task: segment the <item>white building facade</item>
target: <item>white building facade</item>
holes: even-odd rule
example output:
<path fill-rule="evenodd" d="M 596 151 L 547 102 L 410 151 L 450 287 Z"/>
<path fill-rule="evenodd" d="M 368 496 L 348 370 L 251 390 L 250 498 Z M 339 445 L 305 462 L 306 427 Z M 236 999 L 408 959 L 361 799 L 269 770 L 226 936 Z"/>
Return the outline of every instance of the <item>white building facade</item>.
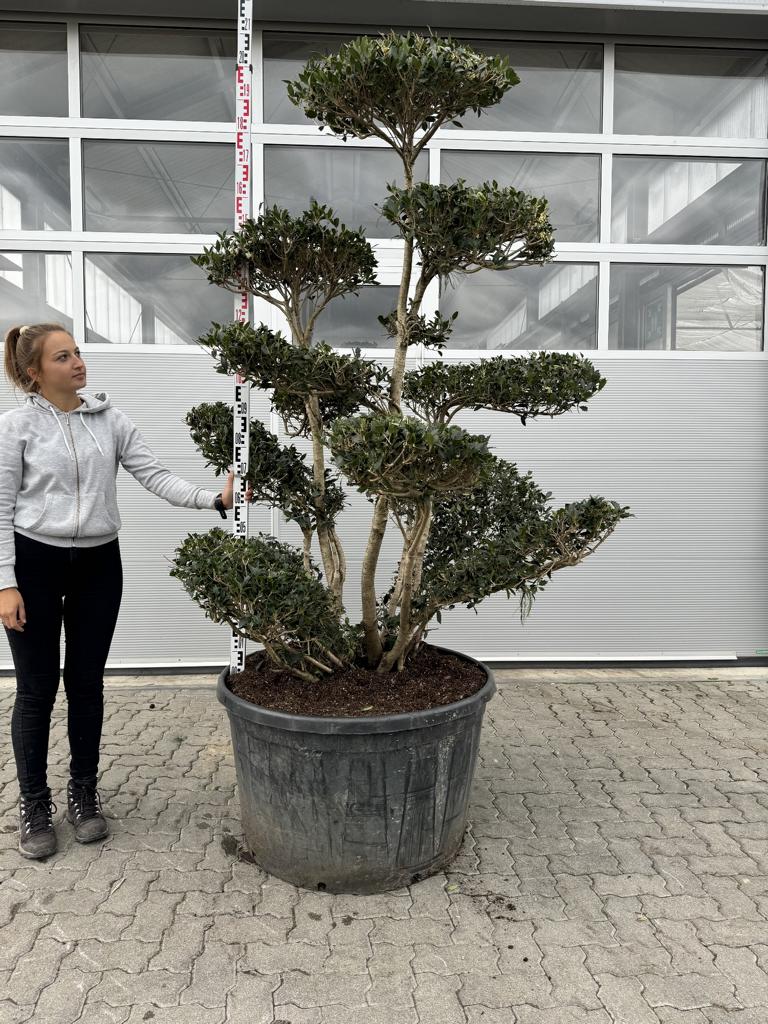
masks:
<path fill-rule="evenodd" d="M 557 245 L 554 263 L 512 272 L 476 274 L 426 297 L 424 311 L 460 312 L 445 359 L 464 360 L 550 349 L 586 353 L 609 382 L 585 412 L 527 423 L 494 413 L 464 414 L 460 424 L 491 436 L 494 451 L 532 474 L 557 505 L 597 493 L 630 506 L 634 513 L 590 559 L 554 576 L 521 627 L 517 605 L 500 596 L 447 614 L 428 638 L 492 662 L 756 659 L 768 654 L 768 363 L 766 359 L 766 163 L 768 159 L 768 2 L 527 3 L 427 1 L 361 5 L 333 0 L 326 4 L 254 3 L 253 207 L 276 203 L 298 213 L 314 195 L 354 228 L 363 224 L 378 258 L 380 285 L 332 306 L 318 322 L 316 337 L 388 360 L 388 343 L 375 318 L 392 308 L 402 250 L 374 209 L 400 171 L 392 151 L 375 141 L 341 143 L 309 121 L 288 101 L 283 80 L 294 76 L 311 53 L 331 51 L 347 38 L 392 27 L 431 29 L 509 58 L 521 81 L 498 106 L 435 135 L 419 173 L 432 182 L 497 180 L 549 198 Z M 128 17 L 116 3 L 47 2 L 17 10 L 0 3 L 0 327 L 53 319 L 71 328 L 88 364 L 88 391 L 104 390 L 135 422 L 165 466 L 194 484 L 218 486 L 189 437 L 183 415 L 200 401 L 232 400 L 232 383 L 194 341 L 214 322 L 232 319 L 232 296 L 208 284 L 189 258 L 233 222 L 235 3 L 133 3 Z M 168 507 L 121 470 L 118 479 L 126 589 L 108 667 L 222 667 L 229 659 L 229 631 L 208 621 L 168 572 L 174 549 L 187 534 L 220 524 L 217 513 Z M 341 524 L 349 562 L 348 611 L 359 615 L 358 577 L 371 506 L 353 491 Z M 255 507 L 249 529 L 297 539 L 277 510 Z M 385 544 L 378 585 L 386 588 L 399 551 L 392 529 Z M 250 411 L 280 433 L 265 394 L 253 391 Z M 2 383 L 0 412 L 24 400 Z M 257 307 L 255 319 L 283 328 L 270 307 Z M 0 670 L 13 668 L 8 644 L 1 643 Z M 416 351 L 412 365 L 434 357 Z"/>

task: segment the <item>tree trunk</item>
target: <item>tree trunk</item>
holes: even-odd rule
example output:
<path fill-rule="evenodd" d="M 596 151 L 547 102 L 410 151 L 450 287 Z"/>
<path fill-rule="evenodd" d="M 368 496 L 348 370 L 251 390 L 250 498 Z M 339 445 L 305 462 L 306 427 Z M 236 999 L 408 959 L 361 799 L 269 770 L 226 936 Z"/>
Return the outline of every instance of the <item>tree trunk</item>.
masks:
<path fill-rule="evenodd" d="M 361 584 L 362 618 L 368 665 L 371 669 L 377 666 L 382 656 L 383 649 L 376 618 L 375 574 L 381 547 L 386 530 L 389 504 L 388 498 L 384 495 L 379 495 L 376 500 L 362 568 Z M 405 238 L 404 255 L 397 309 L 397 334 L 390 392 L 390 409 L 399 411 L 406 358 L 408 337 L 407 320 L 407 301 L 411 278 L 413 258 L 413 239 Z M 405 189 L 413 189 L 413 157 L 409 154 L 403 157 Z"/>
<path fill-rule="evenodd" d="M 304 568 L 307 574 L 311 575 L 311 564 L 310 560 L 311 550 L 311 544 L 313 531 L 310 529 L 306 530 L 302 530 L 303 540 L 303 560 Z"/>
<path fill-rule="evenodd" d="M 342 568 L 342 562 L 338 555 L 340 543 L 333 529 L 325 520 L 325 473 L 324 448 L 321 436 L 322 424 L 318 398 L 313 394 L 307 401 L 305 406 L 311 427 L 313 458 L 313 474 L 316 492 L 314 496 L 314 503 L 317 514 L 317 534 L 328 587 L 337 599 L 339 610 L 343 610 L 343 597 L 344 575 Z"/>
<path fill-rule="evenodd" d="M 407 309 L 407 301 L 411 278 L 413 262 L 414 241 L 412 236 L 404 239 L 404 254 L 397 310 L 397 333 L 392 375 L 392 382 L 390 392 L 390 404 L 399 409 L 400 407 L 408 344 Z M 413 173 L 412 164 L 404 159 L 404 167 L 405 189 L 410 191 L 413 187 Z"/>
<path fill-rule="evenodd" d="M 402 572 L 403 583 L 400 609 L 398 634 L 394 647 L 383 656 L 377 669 L 378 672 L 387 673 L 397 663 L 404 652 L 411 628 L 411 602 L 413 591 L 413 577 L 417 555 L 421 547 L 425 534 L 428 535 L 432 517 L 433 502 L 430 497 L 419 511 L 410 543 L 405 555 Z"/>
<path fill-rule="evenodd" d="M 375 573 L 381 546 L 385 533 L 388 511 L 388 498 L 382 494 L 376 498 L 369 536 L 362 565 L 361 580 L 362 612 L 362 622 L 364 631 L 367 661 L 370 668 L 375 668 L 380 660 L 383 650 L 376 617 Z"/>

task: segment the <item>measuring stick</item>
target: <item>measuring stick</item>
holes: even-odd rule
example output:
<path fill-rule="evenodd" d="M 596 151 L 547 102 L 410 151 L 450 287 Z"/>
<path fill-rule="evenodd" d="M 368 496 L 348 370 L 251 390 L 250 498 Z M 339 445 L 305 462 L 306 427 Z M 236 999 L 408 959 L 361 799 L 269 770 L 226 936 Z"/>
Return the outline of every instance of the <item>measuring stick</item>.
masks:
<path fill-rule="evenodd" d="M 251 113 L 252 91 L 252 16 L 253 0 L 238 0 L 238 26 L 236 80 L 236 151 L 234 221 L 235 230 L 239 229 L 250 214 L 251 184 Z M 250 384 L 236 372 L 234 386 L 233 417 L 233 469 L 235 475 L 233 497 L 233 536 L 244 539 L 248 537 L 248 505 L 245 499 L 248 467 L 250 407 Z M 231 639 L 230 672 L 234 674 L 245 670 L 246 640 L 233 631 Z M 234 315 L 237 322 L 248 322 L 250 310 L 250 294 L 244 291 L 235 297 Z"/>

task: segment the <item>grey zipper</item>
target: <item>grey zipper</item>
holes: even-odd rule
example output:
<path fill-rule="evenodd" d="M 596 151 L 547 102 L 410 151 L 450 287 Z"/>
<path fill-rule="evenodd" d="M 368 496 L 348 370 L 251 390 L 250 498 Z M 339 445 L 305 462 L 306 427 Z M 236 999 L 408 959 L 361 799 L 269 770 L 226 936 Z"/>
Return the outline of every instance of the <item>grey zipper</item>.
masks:
<path fill-rule="evenodd" d="M 73 542 L 77 535 L 79 527 L 79 510 L 80 506 L 79 485 L 79 466 L 76 453 L 74 439 L 69 419 L 69 413 L 66 413 L 66 420 L 72 442 L 72 446 L 76 468 L 76 509 L 75 532 L 72 538 Z"/>

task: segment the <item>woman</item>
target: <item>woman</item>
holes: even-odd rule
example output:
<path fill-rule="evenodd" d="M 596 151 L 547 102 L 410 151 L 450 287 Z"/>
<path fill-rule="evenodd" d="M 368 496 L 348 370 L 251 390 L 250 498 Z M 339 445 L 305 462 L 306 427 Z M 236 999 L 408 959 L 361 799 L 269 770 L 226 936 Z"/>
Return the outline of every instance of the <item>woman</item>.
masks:
<path fill-rule="evenodd" d="M 66 813 L 80 843 L 103 839 L 108 833 L 97 788 L 99 752 L 103 715 L 103 675 L 122 597 L 122 564 L 117 534 L 121 525 L 116 499 L 116 474 L 120 463 L 148 490 L 176 506 L 223 511 L 232 507 L 234 472 L 230 471 L 222 493 L 205 490 L 171 474 L 158 461 L 131 420 L 111 403 L 107 393 L 85 394 L 86 366 L 73 338 L 59 323 L 14 327 L 5 336 L 4 368 L 10 383 L 28 394 L 24 405 L 0 415 L 0 615 L 12 651 L 17 685 L 11 728 L 20 794 L 19 851 L 28 858 L 42 858 L 57 850 L 52 816 L 56 808 L 47 784 L 47 761 L 50 721 L 58 685 L 61 624 L 67 641 L 63 677 L 68 706 L 68 734 L 71 754 Z"/>

